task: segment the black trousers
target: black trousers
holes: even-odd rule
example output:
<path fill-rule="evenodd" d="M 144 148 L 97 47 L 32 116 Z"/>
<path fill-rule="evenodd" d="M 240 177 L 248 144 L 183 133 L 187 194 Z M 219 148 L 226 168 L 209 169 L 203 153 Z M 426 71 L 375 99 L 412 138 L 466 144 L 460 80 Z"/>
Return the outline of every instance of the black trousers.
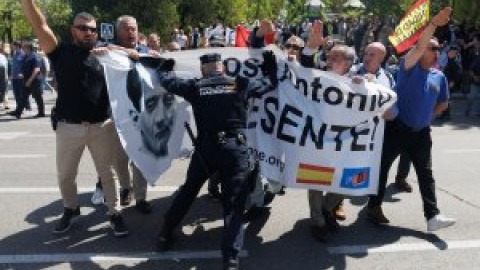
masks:
<path fill-rule="evenodd" d="M 222 255 L 224 260 L 236 257 L 243 246 L 244 222 L 243 216 L 245 208 L 245 204 L 249 189 L 249 185 L 247 181 L 249 170 L 249 156 L 246 143 L 233 138 L 227 138 L 221 143 L 214 139 L 200 138 L 190 162 L 185 183 L 183 184 L 169 209 L 165 215 L 165 220 L 161 234 L 171 234 L 174 229 L 178 226 L 188 211 L 197 195 L 209 176 L 205 166 L 207 167 L 209 172 L 217 172 L 221 178 L 222 200 L 224 224 L 222 243 Z"/>
<path fill-rule="evenodd" d="M 421 195 L 423 203 L 424 216 L 428 220 L 440 213 L 437 207 L 435 188 L 435 183 L 432 171 L 432 158 L 431 153 L 432 143 L 430 126 L 419 130 L 413 130 L 398 120 L 388 121 L 386 126 L 383 147 L 381 162 L 379 184 L 378 194 L 370 196 L 368 206 L 370 208 L 377 206 L 381 206 L 384 197 L 389 171 L 394 160 L 402 153 L 406 153 L 411 160 L 417 175 Z"/>
<path fill-rule="evenodd" d="M 38 109 L 38 113 L 39 115 L 43 115 L 45 114 L 44 107 L 44 102 L 42 94 L 41 85 L 32 85 L 32 86 L 24 88 L 24 94 L 21 101 L 20 105 L 16 109 L 17 114 L 21 115 L 24 109 L 28 107 L 29 100 L 30 94 L 33 97 L 37 105 Z"/>

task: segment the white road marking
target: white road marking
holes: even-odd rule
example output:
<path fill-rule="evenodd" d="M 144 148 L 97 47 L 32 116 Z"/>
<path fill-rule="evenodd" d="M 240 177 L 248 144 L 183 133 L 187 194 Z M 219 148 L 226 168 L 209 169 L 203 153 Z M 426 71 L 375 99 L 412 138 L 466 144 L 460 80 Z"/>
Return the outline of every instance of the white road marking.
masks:
<path fill-rule="evenodd" d="M 22 137 L 33 138 L 54 138 L 56 135 L 53 133 L 47 133 L 43 134 L 28 134 Z"/>
<path fill-rule="evenodd" d="M 43 154 L 0 154 L 0 159 L 15 159 L 32 158 L 44 158 L 48 156 L 49 155 Z"/>
<path fill-rule="evenodd" d="M 28 134 L 28 132 L 0 132 L 0 140 L 11 140 L 19 137 L 24 136 Z"/>
<path fill-rule="evenodd" d="M 456 241 L 436 242 L 432 243 L 428 242 L 416 243 L 396 244 L 392 244 L 380 246 L 376 245 L 353 245 L 347 246 L 329 247 L 328 252 L 332 254 L 339 254 L 343 255 L 360 254 L 386 253 L 403 252 L 422 251 L 441 250 L 464 249 L 480 248 L 480 240 L 466 240 L 464 241 Z"/>
<path fill-rule="evenodd" d="M 59 193 L 59 187 L 5 187 L 0 189 L 0 194 L 28 194 L 43 193 L 41 194 L 50 193 Z M 154 187 L 149 187 L 148 190 L 150 192 L 173 192 L 178 190 L 179 186 L 156 186 Z M 95 190 L 95 186 L 90 187 L 78 187 L 78 191 L 83 193 L 88 192 L 92 192 Z"/>
<path fill-rule="evenodd" d="M 480 152 L 480 149 L 447 149 L 443 151 L 446 153 L 458 154 L 469 153 L 476 153 Z"/>
<path fill-rule="evenodd" d="M 38 263 L 78 262 L 120 262 L 118 261 L 142 262 L 150 260 L 169 260 L 192 259 L 206 259 L 221 258 L 221 252 L 218 250 L 213 250 L 211 251 L 195 251 L 173 252 L 155 253 L 157 252 L 119 253 L 74 253 L 70 254 L 66 253 L 60 254 L 46 254 L 16 255 L 0 255 L 0 264 L 15 264 Z M 242 258 L 248 256 L 247 251 L 243 251 L 239 253 Z"/>
<path fill-rule="evenodd" d="M 9 140 L 21 138 L 53 138 L 55 137 L 55 133 L 45 133 L 33 134 L 29 132 L 0 132 L 0 140 Z"/>

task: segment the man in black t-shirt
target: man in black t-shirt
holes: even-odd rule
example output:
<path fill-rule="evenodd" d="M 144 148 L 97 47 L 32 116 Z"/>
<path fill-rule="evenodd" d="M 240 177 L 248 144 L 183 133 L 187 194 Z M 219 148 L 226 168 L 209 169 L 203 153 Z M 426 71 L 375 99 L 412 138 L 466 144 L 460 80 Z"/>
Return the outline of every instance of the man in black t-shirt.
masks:
<path fill-rule="evenodd" d="M 83 151 L 87 146 L 92 156 L 97 172 L 101 179 L 111 226 L 116 237 L 128 234 L 121 215 L 116 209 L 117 196 L 111 166 L 112 160 L 111 139 L 115 131 L 113 123 L 109 116 L 109 100 L 102 66 L 90 52 L 96 44 L 98 39 L 96 22 L 93 16 L 87 13 L 83 12 L 76 15 L 70 30 L 72 35 L 73 44 L 60 43 L 46 22 L 38 7 L 34 4 L 34 0 L 20 0 L 21 4 L 26 17 L 33 29 L 43 49 L 49 58 L 58 82 L 58 97 L 56 103 L 56 116 L 58 123 L 56 134 L 56 153 L 58 181 L 64 206 L 64 212 L 53 233 L 66 233 L 71 227 L 72 219 L 80 215 L 77 196 L 76 174 Z"/>

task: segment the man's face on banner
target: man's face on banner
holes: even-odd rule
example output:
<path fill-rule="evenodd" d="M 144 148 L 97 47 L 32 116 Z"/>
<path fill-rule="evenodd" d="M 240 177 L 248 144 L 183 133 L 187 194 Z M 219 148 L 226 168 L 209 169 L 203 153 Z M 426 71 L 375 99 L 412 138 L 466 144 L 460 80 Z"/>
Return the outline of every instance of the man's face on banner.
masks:
<path fill-rule="evenodd" d="M 175 116 L 174 105 L 175 100 L 173 94 L 167 93 L 166 90 L 157 84 L 152 88 L 144 84 L 142 85 L 147 86 L 144 89 L 143 105 L 144 107 L 139 116 L 139 124 L 141 132 L 142 140 L 146 148 L 156 156 L 159 157 L 168 155 L 168 142 L 171 136 L 173 128 Z"/>
<path fill-rule="evenodd" d="M 156 157 L 163 157 L 168 155 L 168 143 L 172 133 L 176 114 L 175 109 L 175 99 L 173 95 L 169 93 L 159 84 L 155 74 L 148 71 L 141 67 L 136 67 L 139 76 L 132 76 L 132 80 L 137 82 L 132 84 L 136 90 L 137 95 L 131 95 L 137 97 L 132 100 L 141 103 L 136 108 L 132 115 L 133 120 L 138 130 L 140 131 L 144 149 Z"/>

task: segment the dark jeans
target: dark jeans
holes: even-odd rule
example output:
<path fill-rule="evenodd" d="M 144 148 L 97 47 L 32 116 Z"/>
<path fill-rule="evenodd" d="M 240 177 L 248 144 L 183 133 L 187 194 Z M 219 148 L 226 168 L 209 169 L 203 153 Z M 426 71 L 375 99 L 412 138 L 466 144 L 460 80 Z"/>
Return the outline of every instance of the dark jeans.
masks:
<path fill-rule="evenodd" d="M 14 97 L 16 102 L 17 110 L 18 112 L 18 109 L 21 105 L 24 99 L 25 93 L 25 83 L 23 79 L 12 79 L 12 85 Z M 31 109 L 29 100 L 27 97 L 27 103 L 25 109 L 29 110 Z"/>
<path fill-rule="evenodd" d="M 0 82 L 0 103 L 5 101 L 7 89 L 6 83 L 4 82 Z"/>
<path fill-rule="evenodd" d="M 408 177 L 410 170 L 410 165 L 411 161 L 410 159 L 406 153 L 402 153 L 400 156 L 400 159 L 398 165 L 396 178 L 402 179 L 406 179 Z"/>
<path fill-rule="evenodd" d="M 44 104 L 41 87 L 40 85 L 32 85 L 32 86 L 24 88 L 24 95 L 22 96 L 22 100 L 19 106 L 15 110 L 17 114 L 21 115 L 24 109 L 26 109 L 29 102 L 29 98 L 31 94 L 32 95 L 37 105 L 39 115 L 43 115 L 45 114 L 44 109 Z"/>
<path fill-rule="evenodd" d="M 249 170 L 249 157 L 246 144 L 238 141 L 236 138 L 227 138 L 224 143 L 220 143 L 215 139 L 199 138 L 187 172 L 187 177 L 185 182 L 179 190 L 169 209 L 165 215 L 165 222 L 162 229 L 162 234 L 171 234 L 174 229 L 178 226 L 188 211 L 197 195 L 209 176 L 205 167 L 206 165 L 209 171 L 214 171 L 219 174 L 221 181 L 223 214 L 224 220 L 224 224 L 222 244 L 222 255 L 224 260 L 237 256 L 243 245 L 244 224 L 243 215 L 249 187 L 247 179 Z"/>
<path fill-rule="evenodd" d="M 387 122 L 385 133 L 381 163 L 378 194 L 370 196 L 368 204 L 369 208 L 377 206 L 381 206 L 384 197 L 388 175 L 391 166 L 395 159 L 402 153 L 406 153 L 411 160 L 416 172 L 423 204 L 424 215 L 428 221 L 430 219 L 439 213 L 436 202 L 435 185 L 432 170 L 432 158 L 431 153 L 432 143 L 430 126 L 419 130 L 413 130 L 408 127 L 399 120 L 395 120 Z"/>

